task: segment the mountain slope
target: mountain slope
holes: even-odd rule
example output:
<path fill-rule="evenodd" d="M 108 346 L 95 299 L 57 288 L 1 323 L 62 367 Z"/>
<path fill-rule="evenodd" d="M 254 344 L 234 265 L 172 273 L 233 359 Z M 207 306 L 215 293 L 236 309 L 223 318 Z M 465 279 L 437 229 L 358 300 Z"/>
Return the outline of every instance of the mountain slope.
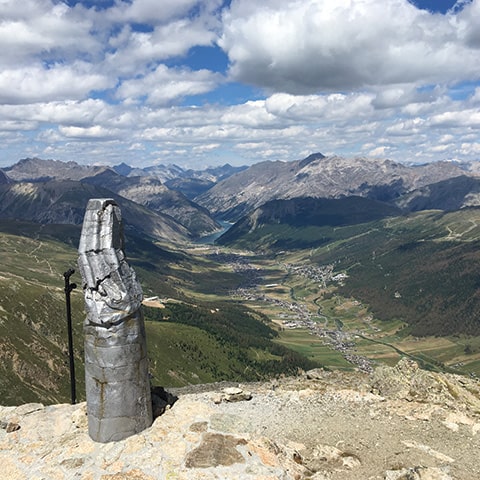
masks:
<path fill-rule="evenodd" d="M 217 183 L 207 179 L 197 178 L 177 178 L 168 180 L 164 183 L 169 189 L 180 192 L 184 195 L 189 199 L 192 200 L 196 197 L 204 193 L 214 186 Z"/>
<path fill-rule="evenodd" d="M 348 159 L 334 156 L 326 157 L 320 154 L 314 154 L 303 160 L 288 162 L 265 162 L 256 164 L 249 168 L 226 179 L 195 199 L 195 201 L 204 206 L 214 215 L 229 220 L 237 220 L 246 213 L 272 199 L 286 199 L 298 197 L 335 198 L 356 195 L 384 201 L 391 201 L 408 192 L 428 184 L 466 174 L 456 165 L 444 161 L 420 166 L 409 166 L 386 160 L 378 160 L 363 158 Z"/>
<path fill-rule="evenodd" d="M 274 200 L 266 203 L 241 219 L 216 241 L 223 245 L 234 245 L 244 248 L 260 247 L 290 249 L 309 248 L 327 240 L 327 237 L 318 238 L 311 233 L 312 228 L 327 227 L 337 227 L 364 223 L 383 218 L 401 214 L 400 209 L 382 202 L 361 197 L 345 197 L 340 199 L 296 198 L 288 200 Z"/>
<path fill-rule="evenodd" d="M 7 175 L 8 174 L 4 173 L 0 168 L 0 184 L 6 184 L 11 182 L 11 181 Z"/>
<path fill-rule="evenodd" d="M 126 198 L 144 206 L 157 213 L 169 215 L 186 228 L 194 238 L 214 233 L 221 228 L 205 208 L 201 207 L 185 197 L 182 193 L 171 190 L 162 184 L 157 178 L 144 176 L 126 177 L 120 175 L 111 170 L 106 170 L 97 175 L 83 179 L 82 182 L 107 188 Z"/>
<path fill-rule="evenodd" d="M 212 259 L 198 259 L 180 251 L 167 250 L 138 235 L 137 231 L 128 231 L 126 235 L 126 254 L 142 285 L 145 297 L 162 295 L 164 308 L 145 307 L 148 355 L 154 385 L 175 386 L 224 380 L 239 381 L 264 379 L 280 373 L 291 373 L 318 365 L 273 341 L 278 334 L 266 317 L 239 304 L 222 301 L 205 302 L 203 292 L 212 284 L 225 293 L 245 281 L 241 274 L 227 271 Z M 0 405 L 42 401 L 48 404 L 69 399 L 69 385 L 65 301 L 63 272 L 76 266 L 80 227 L 75 225 L 34 224 L 0 219 Z M 78 394 L 81 399 L 84 391 L 83 358 L 83 338 L 84 302 L 81 288 L 72 291 L 72 305 Z M 71 282 L 81 283 L 78 272 L 71 277 Z"/>
<path fill-rule="evenodd" d="M 451 211 L 458 210 L 465 207 L 480 206 L 480 179 L 475 177 L 463 176 L 459 176 L 430 184 L 408 193 L 397 199 L 395 203 L 401 208 L 408 211 L 416 211 L 433 209 L 437 209 L 445 211 Z"/>
<path fill-rule="evenodd" d="M 238 222 L 217 241 L 224 245 L 269 253 L 296 255 L 305 265 L 334 266 L 336 272 L 348 275 L 336 292 L 348 298 L 355 298 L 369 307 L 377 319 L 406 322 L 412 334 L 445 336 L 463 334 L 480 336 L 480 284 L 477 277 L 480 266 L 480 208 L 466 208 L 450 212 L 431 210 L 402 215 L 399 210 L 382 203 L 358 197 L 339 199 L 300 199 L 269 202 Z"/>
<path fill-rule="evenodd" d="M 361 230 L 343 231 L 343 240 L 320 247 L 313 255 L 312 260 L 320 264 L 335 260 L 337 269 L 347 273 L 348 277 L 339 291 L 344 295 L 354 297 L 368 304 L 375 315 L 382 320 L 400 320 L 409 324 L 409 331 L 416 336 L 430 335 L 443 336 L 463 334 L 480 336 L 480 294 L 478 276 L 480 268 L 480 208 L 468 208 L 454 212 L 426 211 L 367 224 Z"/>
<path fill-rule="evenodd" d="M 185 228 L 169 216 L 155 213 L 106 189 L 96 186 L 69 180 L 57 181 L 0 185 L 0 218 L 22 220 L 39 223 L 78 224 L 82 223 L 86 206 L 90 198 L 114 198 L 122 208 L 122 214 L 126 224 L 126 229 L 133 229 L 157 239 L 182 242 L 188 238 L 189 234 Z"/>

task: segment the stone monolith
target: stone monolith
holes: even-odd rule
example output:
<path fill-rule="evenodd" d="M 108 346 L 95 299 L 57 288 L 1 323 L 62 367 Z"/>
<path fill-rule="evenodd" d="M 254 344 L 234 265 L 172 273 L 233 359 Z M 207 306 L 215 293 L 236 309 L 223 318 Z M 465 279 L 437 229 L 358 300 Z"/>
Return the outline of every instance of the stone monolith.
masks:
<path fill-rule="evenodd" d="M 141 308 L 142 291 L 134 271 L 128 264 L 125 257 L 123 227 L 120 208 L 113 199 L 91 199 L 87 206 L 80 240 L 78 265 L 82 277 L 87 315 L 84 326 L 85 340 L 85 358 L 86 392 L 89 434 L 92 439 L 99 442 L 117 441 L 144 430 L 152 424 L 152 409 L 144 322 Z"/>

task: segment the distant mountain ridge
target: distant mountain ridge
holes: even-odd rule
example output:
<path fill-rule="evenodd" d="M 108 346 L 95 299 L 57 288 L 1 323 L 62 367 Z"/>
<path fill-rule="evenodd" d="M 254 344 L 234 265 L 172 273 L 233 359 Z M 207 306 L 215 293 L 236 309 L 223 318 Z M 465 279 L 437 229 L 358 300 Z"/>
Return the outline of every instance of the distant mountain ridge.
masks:
<path fill-rule="evenodd" d="M 463 175 L 457 177 L 445 179 L 439 182 L 427 185 L 406 194 L 396 201 L 395 204 L 404 210 L 411 211 L 415 211 L 435 209 L 446 211 L 452 211 L 467 207 L 480 206 L 480 178 Z"/>
<path fill-rule="evenodd" d="M 108 189 L 118 195 L 144 206 L 158 214 L 168 215 L 188 231 L 187 236 L 195 238 L 214 233 L 220 229 L 216 219 L 236 221 L 272 201 L 308 198 L 338 199 L 350 197 L 360 197 L 382 202 L 393 208 L 400 208 L 404 211 L 416 211 L 424 209 L 454 210 L 463 207 L 480 205 L 480 177 L 475 173 L 479 171 L 478 165 L 462 164 L 454 162 L 437 162 L 420 165 L 409 165 L 385 159 L 374 159 L 361 157 L 347 158 L 314 153 L 303 159 L 287 162 L 273 161 L 261 162 L 248 167 L 233 167 L 228 164 L 203 170 L 185 169 L 176 165 L 158 165 L 142 168 L 135 168 L 122 163 L 112 168 L 105 166 L 85 166 L 72 162 L 28 158 L 0 171 L 0 184 L 5 185 L 12 181 L 17 182 L 76 181 Z M 63 215 L 65 221 L 72 221 L 76 214 Z M 301 212 L 306 220 L 309 212 Z"/>
<path fill-rule="evenodd" d="M 54 160 L 44 160 L 37 158 L 26 158 L 0 171 L 0 184 L 6 184 L 10 182 L 44 183 L 50 181 L 78 181 L 106 189 L 143 206 L 162 216 L 168 215 L 178 222 L 181 230 L 185 227 L 187 237 L 196 238 L 214 233 L 220 229 L 220 225 L 213 219 L 205 208 L 196 204 L 181 193 L 182 182 L 188 182 L 189 178 L 177 178 L 177 176 L 197 176 L 196 181 L 203 182 L 202 192 L 211 187 L 217 178 L 223 178 L 237 169 L 228 165 L 206 170 L 204 180 L 202 171 L 186 170 L 176 166 L 156 166 L 143 169 L 133 168 L 123 163 L 113 168 L 105 166 L 88 166 L 80 165 L 73 161 L 65 162 Z M 78 223 L 78 213 L 73 214 L 67 205 L 64 214 L 57 212 L 56 217 L 59 222 Z M 21 219 L 24 214 L 28 220 L 51 217 L 54 213 L 48 212 L 32 214 L 31 208 L 19 213 Z M 180 182 L 173 191 L 161 182 L 160 177 L 171 178 Z M 18 210 L 11 204 L 12 213 Z M 171 239 L 177 239 L 179 235 L 173 235 Z M 4 208 L 4 215 L 8 214 Z"/>
<path fill-rule="evenodd" d="M 36 157 L 34 158 L 25 158 L 13 165 L 2 169 L 13 180 L 30 182 L 67 179 L 70 180 L 79 180 L 89 176 L 96 175 L 109 167 L 103 166 L 90 166 L 80 165 L 73 161 L 65 162 L 57 160 L 44 160 Z"/>
<path fill-rule="evenodd" d="M 182 225 L 187 228 L 193 237 L 199 237 L 211 234 L 217 231 L 222 227 L 212 218 L 207 210 L 191 201 L 180 192 L 168 188 L 158 179 L 154 177 L 144 176 L 124 177 L 109 169 L 96 175 L 82 179 L 82 182 L 107 188 L 124 197 L 146 207 L 156 213 L 169 215 Z"/>
<path fill-rule="evenodd" d="M 25 182 L 0 185 L 0 218 L 18 220 L 22 220 L 44 224 L 56 223 L 61 224 L 81 224 L 89 198 L 115 198 L 121 207 L 126 226 L 126 230 L 131 229 L 138 234 L 139 233 L 161 240 L 184 242 L 190 237 L 188 230 L 168 215 L 156 213 L 109 190 L 98 186 L 71 180 L 51 180 L 53 181 L 31 183 Z"/>
<path fill-rule="evenodd" d="M 140 168 L 135 168 L 123 163 L 111 168 L 116 172 L 125 176 L 150 176 L 155 177 L 165 183 L 170 180 L 178 178 L 190 178 L 207 180 L 215 183 L 232 175 L 233 174 L 248 168 L 247 166 L 234 167 L 227 163 L 221 166 L 215 167 L 208 167 L 204 169 L 185 169 L 175 164 L 163 165 L 162 164 Z"/>
<path fill-rule="evenodd" d="M 321 154 L 314 154 L 305 159 L 290 162 L 270 161 L 258 163 L 245 170 L 235 174 L 219 183 L 206 192 L 195 198 L 196 202 L 205 207 L 214 215 L 226 220 L 234 221 L 270 200 L 302 197 L 325 198 L 336 198 L 355 195 L 393 203 L 398 198 L 416 189 L 451 178 L 468 175 L 466 171 L 456 164 L 449 162 L 438 162 L 417 166 L 411 166 L 391 161 L 365 158 L 345 158 L 336 156 L 326 157 Z"/>
<path fill-rule="evenodd" d="M 185 169 L 176 165 L 158 165 L 141 168 L 133 168 L 123 163 L 113 167 L 113 170 L 124 176 L 132 177 L 136 176 L 143 177 L 152 177 L 158 179 L 169 188 L 183 193 L 187 198 L 192 199 L 208 190 L 217 183 L 227 178 L 232 175 L 248 168 L 247 166 L 235 167 L 227 164 L 217 167 L 209 167 L 203 170 Z"/>
<path fill-rule="evenodd" d="M 81 165 L 73 161 L 47 160 L 35 157 L 22 159 L 8 167 L 0 168 L 0 179 L 5 174 L 14 181 L 26 181 L 30 182 L 67 179 L 72 180 L 79 180 L 98 175 L 106 171 L 112 171 L 124 177 L 150 177 L 155 178 L 168 186 L 168 181 L 176 185 L 175 190 L 182 191 L 181 187 L 182 181 L 196 181 L 206 186 L 202 191 L 218 182 L 227 178 L 232 175 L 248 168 L 247 166 L 234 167 L 227 163 L 221 166 L 198 169 L 185 169 L 175 164 L 149 166 L 142 168 L 132 167 L 124 163 L 111 167 L 104 165 Z"/>
<path fill-rule="evenodd" d="M 219 238 L 217 242 L 223 245 L 235 244 L 238 240 L 242 241 L 250 233 L 272 225 L 286 226 L 287 233 L 290 228 L 299 230 L 310 227 L 337 227 L 365 223 L 384 218 L 401 214 L 401 210 L 397 207 L 375 200 L 356 196 L 333 199 L 302 197 L 285 200 L 272 200 L 255 209 L 252 213 L 244 216 Z M 274 243 L 281 239 L 281 232 L 276 233 L 277 239 L 269 232 Z M 312 238 L 318 245 L 322 241 L 317 238 Z M 296 241 L 300 247 L 301 242 L 298 238 Z M 242 246 L 246 246 L 245 242 Z"/>

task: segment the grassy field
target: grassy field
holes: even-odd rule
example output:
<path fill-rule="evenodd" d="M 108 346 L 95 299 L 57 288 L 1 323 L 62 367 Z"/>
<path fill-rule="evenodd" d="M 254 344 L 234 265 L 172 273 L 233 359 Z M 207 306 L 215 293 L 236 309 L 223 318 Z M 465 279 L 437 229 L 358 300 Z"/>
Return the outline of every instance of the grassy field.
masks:
<path fill-rule="evenodd" d="M 36 401 L 40 398 L 48 402 L 64 400 L 69 397 L 69 376 L 67 348 L 67 329 L 63 272 L 74 266 L 76 257 L 72 247 L 51 238 L 39 240 L 12 234 L 0 234 L 0 359 L 0 403 L 25 402 Z M 73 325 L 75 329 L 77 374 L 80 392 L 83 388 L 83 369 L 82 346 L 80 340 L 83 318 L 83 295 L 76 289 L 72 294 Z"/>
<path fill-rule="evenodd" d="M 299 328 L 300 329 L 287 329 L 282 331 L 277 342 L 291 348 L 308 358 L 328 368 L 334 369 L 351 370 L 353 369 L 352 365 L 341 354 L 330 347 L 324 344 L 308 330 Z"/>

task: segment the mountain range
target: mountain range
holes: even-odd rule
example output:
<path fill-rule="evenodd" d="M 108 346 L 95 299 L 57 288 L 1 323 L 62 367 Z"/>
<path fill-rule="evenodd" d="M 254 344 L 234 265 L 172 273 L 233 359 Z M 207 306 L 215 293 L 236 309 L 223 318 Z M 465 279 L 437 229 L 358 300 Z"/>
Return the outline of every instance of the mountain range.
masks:
<path fill-rule="evenodd" d="M 453 349 L 428 357 L 425 364 L 436 367 L 452 356 L 476 373 L 480 357 L 480 337 L 478 281 L 480 262 L 480 181 L 478 165 L 438 162 L 426 165 L 406 165 L 384 160 L 317 155 L 289 162 L 264 162 L 248 167 L 223 166 L 216 169 L 188 170 L 173 165 L 136 169 L 123 164 L 115 167 L 87 166 L 53 160 L 25 159 L 0 171 L 0 223 L 2 270 L 0 277 L 0 353 L 4 365 L 0 379 L 0 393 L 13 402 L 15 398 L 52 400 L 65 397 L 66 383 L 58 378 L 66 372 L 64 340 L 59 340 L 57 331 L 64 331 L 62 272 L 75 259 L 79 233 L 87 200 L 94 197 L 112 197 L 120 204 L 125 222 L 128 255 L 139 272 L 146 296 L 174 299 L 164 308 L 146 310 L 152 347 L 154 374 L 177 385 L 231 378 L 249 378 L 300 367 L 306 361 L 278 349 L 275 327 L 266 318 L 282 305 L 289 316 L 308 297 L 325 326 L 342 325 L 340 298 L 354 299 L 366 307 L 373 318 L 392 326 L 390 337 L 379 340 L 394 345 L 409 336 L 456 336 Z M 219 249 L 192 248 L 192 242 L 220 230 L 219 219 L 236 223 L 218 239 Z M 316 274 L 323 271 L 342 272 L 342 282 L 330 286 Z M 81 291 L 73 293 L 77 331 L 81 332 L 82 310 Z M 251 319 L 269 326 L 262 341 L 252 330 Z M 249 251 L 257 264 L 251 267 L 237 250 Z M 311 343 L 311 335 L 295 352 L 302 355 Z M 331 314 L 322 316 L 332 301 Z M 253 297 L 255 310 L 247 310 Z M 269 293 L 272 301 L 262 306 Z M 304 286 L 302 274 L 310 279 Z"/>
<path fill-rule="evenodd" d="M 304 159 L 290 162 L 264 162 L 255 164 L 248 169 L 231 176 L 196 198 L 196 202 L 208 209 L 213 215 L 229 221 L 234 221 L 271 200 L 303 197 L 322 198 L 336 198 L 348 196 L 360 196 L 382 201 L 393 203 L 400 197 L 430 184 L 461 176 L 472 175 L 459 165 L 451 162 L 439 162 L 416 166 L 397 163 L 393 161 L 363 158 L 345 158 L 336 156 L 326 157 L 321 154 L 313 154 Z"/>
<path fill-rule="evenodd" d="M 235 222 L 246 215 L 260 216 L 254 210 L 262 207 L 262 215 L 273 206 L 264 207 L 268 202 L 303 198 L 332 199 L 351 197 L 360 197 L 382 202 L 390 207 L 400 208 L 403 212 L 430 209 L 452 210 L 480 205 L 480 180 L 476 175 L 478 165 L 449 162 L 438 162 L 421 165 L 400 164 L 387 159 L 346 158 L 315 153 L 303 159 L 287 162 L 261 162 L 249 167 L 233 167 L 229 165 L 201 170 L 185 169 L 176 165 L 159 165 L 137 169 L 124 164 L 112 167 L 80 165 L 73 161 L 67 162 L 26 158 L 9 167 L 0 170 L 1 199 L 0 218 L 19 218 L 36 222 L 81 223 L 85 203 L 90 196 L 112 196 L 134 209 L 126 200 L 145 207 L 142 215 L 137 215 L 132 227 L 160 240 L 186 241 L 215 233 L 221 229 L 218 220 Z M 277 204 L 275 208 L 298 209 L 297 200 L 294 206 L 288 206 L 287 202 Z M 256 225 L 256 219 L 242 220 Z M 127 223 L 133 218 L 126 212 Z M 67 204 L 75 198 L 74 205 Z"/>
<path fill-rule="evenodd" d="M 53 180 L 45 182 L 25 182 L 0 184 L 0 218 L 27 221 L 42 224 L 74 224 L 78 225 L 82 223 L 86 205 L 90 198 L 115 198 L 121 207 L 126 226 L 126 231 L 130 230 L 140 232 L 149 237 L 159 239 L 171 239 L 178 242 L 184 241 L 189 235 L 188 230 L 170 216 L 162 213 L 156 213 L 143 206 L 102 187 L 72 180 Z"/>
<path fill-rule="evenodd" d="M 135 169 L 122 165 L 112 169 L 104 166 L 84 166 L 72 161 L 68 162 L 28 158 L 0 171 L 0 218 L 19 219 L 42 223 L 69 223 L 80 224 L 83 219 L 83 213 L 89 198 L 96 197 L 109 197 L 116 198 L 125 210 L 126 225 L 157 239 L 180 242 L 211 234 L 219 230 L 220 226 L 211 216 L 208 211 L 185 196 L 180 189 L 171 189 L 162 183 L 159 177 L 174 178 L 173 171 L 180 176 L 180 181 L 186 173 L 181 167 L 171 166 L 163 168 Z M 221 178 L 238 169 L 227 166 L 206 173 L 203 180 L 209 182 L 216 178 L 215 173 Z M 198 180 L 202 180 L 201 172 L 190 171 Z"/>

